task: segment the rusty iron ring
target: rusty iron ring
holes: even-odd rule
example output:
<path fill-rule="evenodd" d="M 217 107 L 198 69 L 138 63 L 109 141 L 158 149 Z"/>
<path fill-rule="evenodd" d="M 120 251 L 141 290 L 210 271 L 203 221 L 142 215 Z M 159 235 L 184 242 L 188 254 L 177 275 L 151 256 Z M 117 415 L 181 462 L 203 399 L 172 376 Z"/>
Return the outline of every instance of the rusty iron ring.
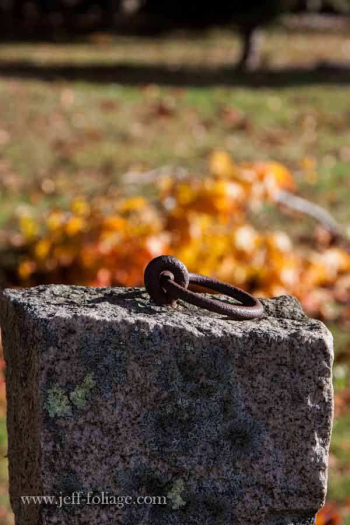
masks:
<path fill-rule="evenodd" d="M 152 260 L 148 265 L 145 271 L 144 278 L 145 286 L 150 296 L 157 305 L 169 305 L 174 306 L 177 298 L 197 306 L 226 316 L 236 320 L 249 320 L 259 318 L 263 315 L 264 311 L 263 307 L 260 301 L 248 293 L 234 286 L 200 275 L 188 273 L 187 269 L 183 263 L 174 257 L 170 256 L 161 256 Z M 188 290 L 189 284 L 192 284 L 224 294 L 237 300 L 242 304 L 237 305 L 225 303 Z"/>

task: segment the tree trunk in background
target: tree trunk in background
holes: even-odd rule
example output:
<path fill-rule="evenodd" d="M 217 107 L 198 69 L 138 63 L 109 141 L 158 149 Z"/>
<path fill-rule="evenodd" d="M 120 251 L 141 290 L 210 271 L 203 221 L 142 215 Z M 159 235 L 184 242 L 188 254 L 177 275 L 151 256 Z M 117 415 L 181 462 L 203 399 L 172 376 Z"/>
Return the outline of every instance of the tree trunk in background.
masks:
<path fill-rule="evenodd" d="M 245 28 L 240 31 L 242 37 L 243 43 L 243 49 L 241 58 L 238 64 L 238 69 L 245 71 L 251 71 L 255 70 L 260 67 L 261 61 L 261 52 L 263 35 L 261 30 L 255 27 L 251 28 Z"/>

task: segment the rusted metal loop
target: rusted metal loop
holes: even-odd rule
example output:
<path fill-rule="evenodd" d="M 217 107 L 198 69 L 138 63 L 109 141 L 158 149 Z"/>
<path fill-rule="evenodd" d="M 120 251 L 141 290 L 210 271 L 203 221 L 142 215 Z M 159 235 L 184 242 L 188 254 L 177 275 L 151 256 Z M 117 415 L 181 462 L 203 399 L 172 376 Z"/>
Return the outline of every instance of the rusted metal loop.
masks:
<path fill-rule="evenodd" d="M 234 286 L 200 275 L 188 273 L 186 267 L 178 259 L 168 256 L 160 256 L 150 262 L 145 272 L 145 286 L 151 297 L 158 304 L 164 304 L 173 305 L 179 299 L 197 306 L 226 316 L 236 320 L 249 320 L 259 318 L 263 315 L 264 311 L 263 307 L 260 301 L 248 293 Z M 242 304 L 230 304 L 210 298 L 187 289 L 190 283 L 224 294 L 237 300 Z"/>

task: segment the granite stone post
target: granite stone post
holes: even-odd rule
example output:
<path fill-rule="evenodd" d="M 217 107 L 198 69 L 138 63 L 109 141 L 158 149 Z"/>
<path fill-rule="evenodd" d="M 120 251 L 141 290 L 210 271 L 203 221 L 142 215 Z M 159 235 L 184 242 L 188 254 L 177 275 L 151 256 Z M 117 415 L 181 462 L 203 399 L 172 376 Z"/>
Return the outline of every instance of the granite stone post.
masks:
<path fill-rule="evenodd" d="M 333 411 L 331 372 L 333 358 L 331 334 L 321 322 L 307 318 L 296 300 L 286 296 L 264 301 L 265 316 L 260 320 L 237 322 L 180 302 L 177 308 L 159 307 L 152 303 L 144 289 L 100 288 L 52 285 L 3 292 L 0 299 L 0 316 L 6 364 L 8 411 L 10 497 L 17 525 L 292 525 L 313 525 L 316 513 L 325 502 L 328 457 Z M 44 496 L 53 498 L 35 502 L 27 496 Z"/>

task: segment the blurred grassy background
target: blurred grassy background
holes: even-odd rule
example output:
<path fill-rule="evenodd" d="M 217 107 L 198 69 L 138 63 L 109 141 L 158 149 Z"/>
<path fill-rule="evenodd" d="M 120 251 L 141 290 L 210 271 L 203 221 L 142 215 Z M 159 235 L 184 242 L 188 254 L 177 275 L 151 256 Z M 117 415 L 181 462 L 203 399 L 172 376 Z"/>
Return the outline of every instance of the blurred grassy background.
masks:
<path fill-rule="evenodd" d="M 293 171 L 302 195 L 324 206 L 343 224 L 350 224 L 350 124 L 350 33 L 297 31 L 287 33 L 275 29 L 268 32 L 264 48 L 264 64 L 270 69 L 248 75 L 238 75 L 232 68 L 239 54 L 239 41 L 233 33 L 222 31 L 209 32 L 197 38 L 182 35 L 156 40 L 94 34 L 89 41 L 71 44 L 6 44 L 0 46 L 0 238 L 15 210 L 27 204 L 35 205 L 38 214 L 57 205 L 66 208 L 74 195 L 94 196 L 123 183 L 123 174 L 128 171 L 142 172 L 166 165 L 180 166 L 197 173 L 206 173 L 208 155 L 215 149 L 228 149 L 236 160 L 272 159 L 283 162 Z M 329 501 L 336 503 L 345 524 L 350 525 L 350 339 L 348 327 L 330 323 L 336 346 L 335 377 L 337 408 L 330 464 Z M 7 464 L 5 458 L 0 461 L 0 524 L 12 524 L 7 498 Z M 1 458 L 7 453 L 4 408 L 0 424 Z M 304 229 L 304 221 L 283 221 L 285 230 Z M 272 207 L 268 212 L 272 222 L 281 220 Z"/>

